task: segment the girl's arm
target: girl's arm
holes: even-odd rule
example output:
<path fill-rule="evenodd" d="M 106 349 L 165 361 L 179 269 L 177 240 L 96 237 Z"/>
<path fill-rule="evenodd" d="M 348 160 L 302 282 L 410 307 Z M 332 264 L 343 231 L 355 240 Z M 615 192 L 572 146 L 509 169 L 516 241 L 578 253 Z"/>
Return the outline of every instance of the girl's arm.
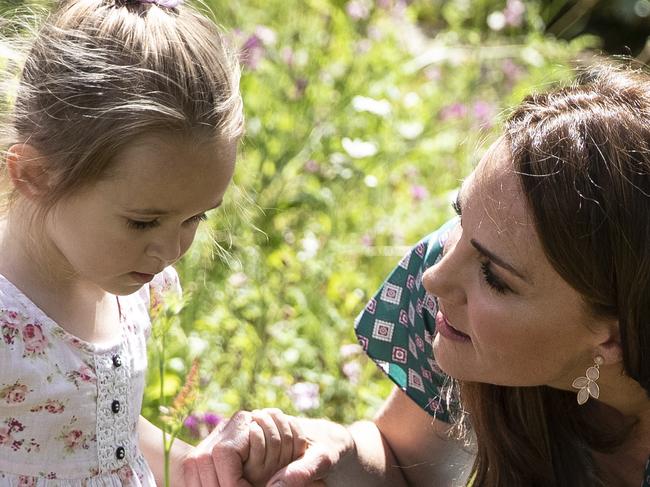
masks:
<path fill-rule="evenodd" d="M 164 462 L 162 430 L 154 425 L 142 416 L 140 416 L 138 426 L 139 446 L 154 475 L 157 485 L 164 486 Z M 170 458 L 170 485 L 175 486 L 184 485 L 182 467 L 182 461 L 193 448 L 192 446 L 178 439 L 173 442 Z"/>
<path fill-rule="evenodd" d="M 367 487 L 388 486 L 392 487 L 417 486 L 450 487 L 464 485 L 474 456 L 466 451 L 458 441 L 447 439 L 448 424 L 435 420 L 396 387 L 373 422 L 357 422 L 346 429 L 325 420 L 302 420 L 302 429 L 311 444 L 304 457 L 290 465 L 272 480 L 283 479 L 288 487 L 304 486 L 317 479 L 326 479 L 328 487 L 344 486 Z"/>

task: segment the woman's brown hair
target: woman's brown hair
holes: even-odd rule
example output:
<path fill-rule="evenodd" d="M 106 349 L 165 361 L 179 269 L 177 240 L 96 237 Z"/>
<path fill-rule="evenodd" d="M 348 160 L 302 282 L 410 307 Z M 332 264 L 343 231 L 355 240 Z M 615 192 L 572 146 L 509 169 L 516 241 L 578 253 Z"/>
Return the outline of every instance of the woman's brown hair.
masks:
<path fill-rule="evenodd" d="M 573 85 L 551 92 L 531 95 L 511 114 L 505 124 L 505 138 L 510 148 L 514 169 L 518 175 L 547 258 L 560 276 L 581 294 L 594 315 L 618 318 L 625 373 L 650 393 L 650 76 L 641 69 L 604 64 L 584 71 Z M 578 487 L 611 485 L 594 460 L 594 452 L 610 452 L 623 442 L 634 426 L 634 418 L 624 418 L 603 404 L 593 400 L 579 407 L 574 393 L 546 387 L 505 387 L 488 384 L 467 383 L 462 385 L 463 403 L 470 413 L 479 451 L 473 467 L 473 486 Z"/>

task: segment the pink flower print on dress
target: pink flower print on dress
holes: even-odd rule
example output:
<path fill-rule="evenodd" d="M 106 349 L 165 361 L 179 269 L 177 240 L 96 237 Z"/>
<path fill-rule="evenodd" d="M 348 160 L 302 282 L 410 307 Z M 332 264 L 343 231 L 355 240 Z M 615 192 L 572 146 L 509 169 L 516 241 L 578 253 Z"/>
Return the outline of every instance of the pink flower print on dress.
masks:
<path fill-rule="evenodd" d="M 65 409 L 65 405 L 61 402 L 57 400 L 48 399 L 44 404 L 38 405 L 31 408 L 29 412 L 39 412 L 44 410 L 49 413 L 54 414 L 62 413 Z"/>
<path fill-rule="evenodd" d="M 1 328 L 2 336 L 5 343 L 9 345 L 13 344 L 16 337 L 18 336 L 19 332 L 18 328 L 14 325 L 8 322 L 4 322 Z"/>
<path fill-rule="evenodd" d="M 62 430 L 60 435 L 56 439 L 63 441 L 64 449 L 67 453 L 74 453 L 79 449 L 88 449 L 89 447 L 88 441 L 89 441 L 88 435 L 85 434 L 82 430 L 74 428 L 73 426 L 78 420 L 77 416 L 73 416 L 70 421 L 69 425 L 65 426 Z"/>
<path fill-rule="evenodd" d="M 20 383 L 20 381 L 16 381 L 16 383 L 5 387 L 0 390 L 0 399 L 4 399 L 6 403 L 10 404 L 14 404 L 23 402 L 28 392 L 31 392 L 25 384 Z"/>
<path fill-rule="evenodd" d="M 19 480 L 18 487 L 36 487 L 36 480 L 34 477 L 30 477 L 21 475 L 20 477 L 19 475 Z"/>
<path fill-rule="evenodd" d="M 79 369 L 68 372 L 66 376 L 69 381 L 73 382 L 78 389 L 79 389 L 81 383 L 96 383 L 96 376 L 93 370 L 87 364 L 83 364 Z"/>
<path fill-rule="evenodd" d="M 25 349 L 24 356 L 42 354 L 45 350 L 48 344 L 48 340 L 43 333 L 41 325 L 37 324 L 28 324 L 23 327 L 22 336 Z"/>

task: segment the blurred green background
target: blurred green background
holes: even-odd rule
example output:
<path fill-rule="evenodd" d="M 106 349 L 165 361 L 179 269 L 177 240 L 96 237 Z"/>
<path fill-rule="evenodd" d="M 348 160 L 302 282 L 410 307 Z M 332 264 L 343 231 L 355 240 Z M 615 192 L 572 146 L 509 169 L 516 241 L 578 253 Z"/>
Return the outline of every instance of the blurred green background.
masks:
<path fill-rule="evenodd" d="M 643 62 L 650 60 L 647 37 L 650 32 L 650 0 L 588 1 L 452 0 L 447 1 L 359 0 L 249 0 L 241 1 L 207 0 L 204 6 L 228 32 L 233 46 L 241 52 L 243 69 L 242 86 L 247 122 L 233 188 L 228 192 L 226 204 L 206 222 L 189 254 L 176 266 L 189 299 L 167 333 L 161 400 L 158 347 L 150 346 L 150 378 L 143 413 L 157 423 L 160 403 L 168 403 L 180 389 L 193 357 L 201 360 L 201 398 L 195 405 L 182 436 L 192 442 L 206 434 L 220 419 L 241 408 L 279 407 L 289 412 L 347 422 L 372 416 L 392 386 L 360 352 L 353 333 L 354 318 L 407 248 L 451 216 L 450 201 L 460 183 L 498 132 L 499 123 L 525 94 L 571 77 L 571 68 L 605 52 L 633 55 Z M 1 3 L 5 18 L 17 3 Z"/>

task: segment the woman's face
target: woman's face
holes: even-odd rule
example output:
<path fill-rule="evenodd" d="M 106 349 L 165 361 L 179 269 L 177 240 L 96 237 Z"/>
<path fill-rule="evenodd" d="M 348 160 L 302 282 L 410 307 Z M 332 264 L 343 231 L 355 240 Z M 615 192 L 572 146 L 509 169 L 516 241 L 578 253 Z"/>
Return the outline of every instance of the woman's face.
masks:
<path fill-rule="evenodd" d="M 488 151 L 476 169 L 464 183 L 459 194 L 461 223 L 452 233 L 446 245 L 443 258 L 423 274 L 423 283 L 427 291 L 438 298 L 441 312 L 436 317 L 437 333 L 433 345 L 434 355 L 439 366 L 449 375 L 463 380 L 513 386 L 547 385 L 570 390 L 572 381 L 593 364 L 594 351 L 598 345 L 607 341 L 611 330 L 611 323 L 600 322 L 590 314 L 580 295 L 559 276 L 545 256 L 517 176 L 513 170 L 507 143 L 500 139 Z"/>

